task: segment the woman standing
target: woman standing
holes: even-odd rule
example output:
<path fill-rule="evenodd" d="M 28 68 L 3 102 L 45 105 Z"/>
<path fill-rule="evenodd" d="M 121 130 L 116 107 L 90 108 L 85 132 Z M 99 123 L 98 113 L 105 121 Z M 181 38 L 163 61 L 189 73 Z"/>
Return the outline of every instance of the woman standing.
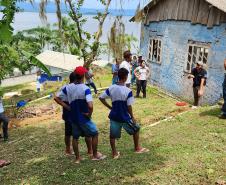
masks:
<path fill-rule="evenodd" d="M 146 98 L 146 93 L 147 79 L 148 79 L 150 75 L 150 71 L 148 67 L 146 65 L 145 61 L 143 60 L 141 64 L 141 66 L 137 67 L 134 72 L 137 79 L 137 92 L 136 97 L 139 97 L 141 89 L 142 89 L 143 94 L 143 98 Z"/>

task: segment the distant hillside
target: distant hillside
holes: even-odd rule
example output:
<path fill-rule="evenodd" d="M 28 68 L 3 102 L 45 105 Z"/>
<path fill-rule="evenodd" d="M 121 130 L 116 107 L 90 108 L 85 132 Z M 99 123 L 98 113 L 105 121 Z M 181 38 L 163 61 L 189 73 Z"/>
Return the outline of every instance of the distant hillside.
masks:
<path fill-rule="evenodd" d="M 39 5 L 38 3 L 34 3 L 32 6 L 30 3 L 23 2 L 21 2 L 17 4 L 21 11 L 26 12 L 39 12 Z M 109 11 L 110 15 L 114 15 L 115 16 L 119 15 L 128 16 L 133 16 L 135 14 L 135 10 L 120 10 L 110 9 Z M 92 9 L 82 8 L 81 11 L 83 14 L 88 15 L 96 15 L 98 11 L 99 12 L 103 12 L 105 10 L 101 9 Z M 53 2 L 49 2 L 46 8 L 46 12 L 49 13 L 54 13 L 56 12 L 56 8 L 54 3 Z M 64 3 L 61 4 L 61 9 L 63 13 L 67 13 L 68 10 Z"/>

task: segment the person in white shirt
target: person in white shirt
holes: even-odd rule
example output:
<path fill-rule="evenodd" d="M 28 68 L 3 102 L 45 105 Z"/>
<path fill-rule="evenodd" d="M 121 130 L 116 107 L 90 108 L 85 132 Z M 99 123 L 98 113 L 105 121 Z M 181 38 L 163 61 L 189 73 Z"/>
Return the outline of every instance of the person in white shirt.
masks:
<path fill-rule="evenodd" d="M 132 60 L 132 55 L 130 51 L 125 51 L 123 55 L 124 57 L 124 61 L 120 64 L 119 69 L 124 68 L 129 72 L 127 80 L 125 83 L 128 88 L 130 88 L 131 80 L 131 64 L 130 64 Z"/>
<path fill-rule="evenodd" d="M 0 99 L 0 126 L 2 122 L 3 123 L 2 127 L 3 133 L 4 142 L 5 141 L 9 140 L 8 139 L 8 125 L 9 121 L 7 117 L 5 116 L 4 111 L 3 102 L 1 96 Z"/>
<path fill-rule="evenodd" d="M 93 80 L 94 75 L 92 69 L 89 67 L 87 67 L 88 72 L 87 72 L 85 76 L 86 80 L 86 83 L 85 83 L 88 87 L 92 87 L 94 89 L 94 93 L 97 94 L 97 89 L 95 84 Z"/>
<path fill-rule="evenodd" d="M 41 72 L 39 71 L 37 72 L 36 85 L 36 89 L 38 93 L 41 91 L 41 81 L 40 83 L 41 79 Z"/>
<path fill-rule="evenodd" d="M 143 94 L 143 98 L 146 98 L 146 93 L 147 79 L 148 79 L 150 75 L 150 71 L 148 67 L 146 65 L 145 61 L 143 60 L 141 64 L 141 66 L 137 67 L 134 72 L 137 79 L 137 92 L 136 97 L 139 97 L 141 89 L 142 89 Z"/>

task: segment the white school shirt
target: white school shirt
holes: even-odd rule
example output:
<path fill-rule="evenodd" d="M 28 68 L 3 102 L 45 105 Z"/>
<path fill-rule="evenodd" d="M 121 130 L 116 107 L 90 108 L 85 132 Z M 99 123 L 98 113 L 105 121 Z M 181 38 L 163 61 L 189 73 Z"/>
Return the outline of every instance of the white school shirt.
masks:
<path fill-rule="evenodd" d="M 128 110 L 128 106 L 132 105 L 134 102 L 134 98 L 132 92 L 133 91 L 125 86 L 115 84 L 115 85 L 110 86 L 104 93 L 100 95 L 100 98 L 105 99 L 110 98 L 112 102 L 112 108 L 110 112 L 109 117 L 111 120 L 123 123 L 131 120 L 131 116 L 129 114 Z"/>
<path fill-rule="evenodd" d="M 3 113 L 4 111 L 2 98 L 0 96 L 0 113 Z"/>
<path fill-rule="evenodd" d="M 88 102 L 92 102 L 93 101 L 91 91 L 89 87 L 88 87 L 84 84 L 76 84 L 72 83 L 70 84 L 65 86 L 62 91 L 58 94 L 59 97 L 63 97 L 66 96 L 70 105 L 71 111 L 70 119 L 75 123 L 80 124 L 84 124 L 90 120 L 90 119 L 83 115 L 85 114 L 82 113 L 88 113 Z"/>
<path fill-rule="evenodd" d="M 120 64 L 119 69 L 124 68 L 129 72 L 127 80 L 125 83 L 128 84 L 132 83 L 131 82 L 131 66 L 129 62 L 125 61 L 124 61 Z"/>
<path fill-rule="evenodd" d="M 140 76 L 139 80 L 147 80 L 149 71 L 148 67 L 145 66 L 143 69 L 143 67 L 139 67 L 136 69 Z"/>
<path fill-rule="evenodd" d="M 68 98 L 66 94 L 63 93 L 64 88 L 68 85 L 65 85 L 62 87 L 61 88 L 57 93 L 56 96 L 62 100 L 62 101 L 67 102 L 68 102 Z"/>

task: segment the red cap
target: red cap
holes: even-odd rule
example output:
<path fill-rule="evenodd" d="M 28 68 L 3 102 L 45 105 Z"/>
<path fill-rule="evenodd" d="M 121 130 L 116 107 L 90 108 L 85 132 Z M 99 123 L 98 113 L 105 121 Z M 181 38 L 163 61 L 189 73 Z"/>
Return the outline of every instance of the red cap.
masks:
<path fill-rule="evenodd" d="M 81 76 L 88 72 L 86 68 L 81 66 L 80 66 L 76 67 L 76 69 L 74 71 L 74 73 L 80 75 Z"/>

